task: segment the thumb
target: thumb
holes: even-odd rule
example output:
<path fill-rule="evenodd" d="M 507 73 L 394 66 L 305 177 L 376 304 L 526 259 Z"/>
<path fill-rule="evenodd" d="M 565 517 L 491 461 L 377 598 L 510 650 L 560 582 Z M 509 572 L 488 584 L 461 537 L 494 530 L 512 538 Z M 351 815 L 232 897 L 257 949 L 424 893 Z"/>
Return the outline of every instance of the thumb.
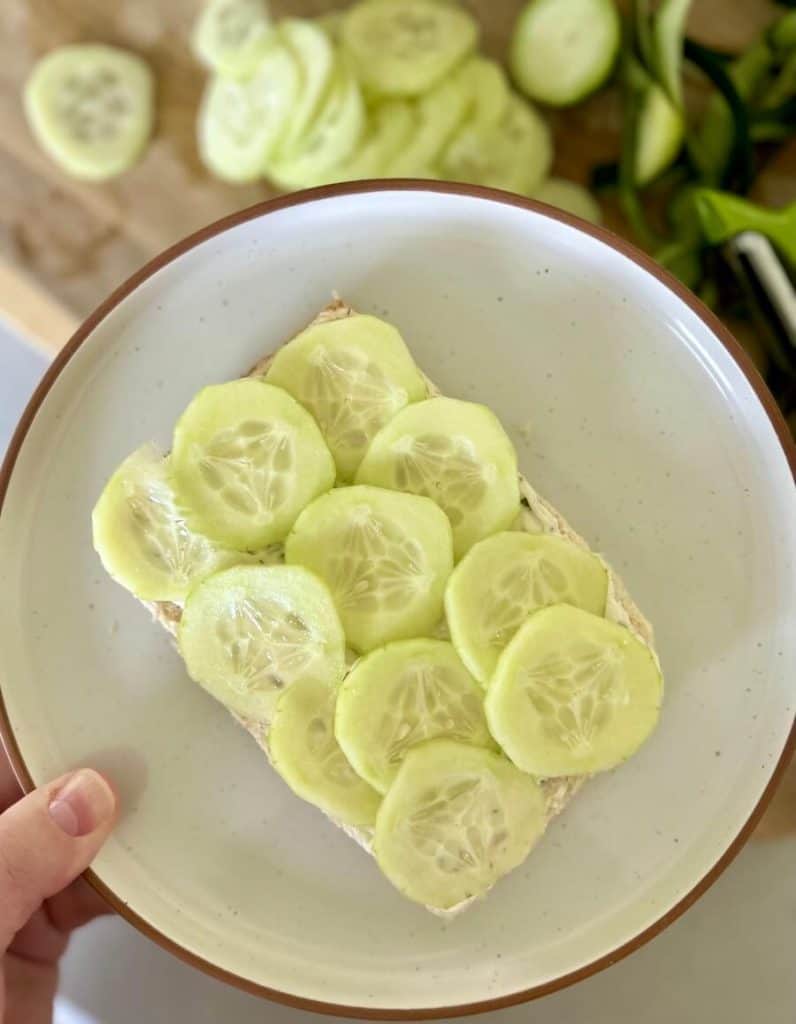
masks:
<path fill-rule="evenodd" d="M 83 769 L 61 778 L 31 793 L 0 815 L 0 953 L 6 950 L 14 937 L 43 901 L 61 891 L 88 867 L 110 832 L 116 814 L 116 796 L 107 781 L 94 770 Z"/>

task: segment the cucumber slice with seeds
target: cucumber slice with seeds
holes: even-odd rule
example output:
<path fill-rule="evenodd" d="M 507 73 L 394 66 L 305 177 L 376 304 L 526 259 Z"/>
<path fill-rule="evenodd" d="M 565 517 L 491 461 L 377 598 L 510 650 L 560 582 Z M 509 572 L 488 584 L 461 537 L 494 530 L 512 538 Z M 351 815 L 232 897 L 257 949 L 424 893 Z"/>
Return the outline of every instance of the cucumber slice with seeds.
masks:
<path fill-rule="evenodd" d="M 238 566 L 218 573 L 203 581 L 189 593 L 178 629 L 178 644 L 190 676 L 225 706 L 250 721 L 269 722 L 279 696 L 293 684 L 310 678 L 328 686 L 336 686 L 345 671 L 345 638 L 329 590 L 314 574 L 298 566 Z"/>
<path fill-rule="evenodd" d="M 621 38 L 621 22 L 614 0 L 531 0 L 520 14 L 515 26 L 510 46 L 509 63 L 513 77 L 520 89 L 533 99 L 554 106 L 566 106 L 579 102 L 602 85 L 609 75 L 618 55 Z"/>
<path fill-rule="evenodd" d="M 256 379 L 246 379 L 204 388 L 189 405 L 175 428 L 172 464 L 175 489 L 192 525 L 210 537 L 239 550 L 254 550 L 285 538 L 303 507 L 334 484 L 334 461 L 313 418 L 287 392 Z"/>
<path fill-rule="evenodd" d="M 409 406 L 393 418 L 374 438 L 358 470 L 357 482 L 423 495 L 433 499 L 447 514 L 453 529 L 455 555 L 458 559 L 477 541 L 512 524 L 519 513 L 519 492 L 516 454 L 512 444 L 495 415 L 485 406 L 440 396 Z"/>
<path fill-rule="evenodd" d="M 334 168 L 329 177 L 332 181 L 352 181 L 383 176 L 388 165 L 408 143 L 417 127 L 416 116 L 409 102 L 400 100 L 386 100 L 379 104 L 370 114 L 367 128 L 359 147 L 347 160 Z"/>
<path fill-rule="evenodd" d="M 608 572 L 599 557 L 562 538 L 515 531 L 496 534 L 476 544 L 454 570 L 445 593 L 446 615 L 453 643 L 461 658 L 476 678 L 486 685 L 496 668 L 500 654 L 531 613 L 548 604 L 568 603 L 598 615 L 604 615 L 608 585 Z"/>
<path fill-rule="evenodd" d="M 430 0 L 366 0 L 349 8 L 342 26 L 342 43 L 352 58 L 357 75 L 366 87 L 376 95 L 397 96 L 419 96 L 440 82 L 475 47 L 478 36 L 477 24 L 470 15 L 454 7 L 435 3 Z"/>
<path fill-rule="evenodd" d="M 473 56 L 467 60 L 456 73 L 472 98 L 471 120 L 480 124 L 498 124 L 507 112 L 510 98 L 510 88 L 506 74 L 501 65 L 495 61 L 482 56 Z"/>
<path fill-rule="evenodd" d="M 427 499 L 368 487 L 339 488 L 313 502 L 302 512 L 285 544 L 286 562 L 303 565 L 315 572 L 329 585 L 350 646 L 363 653 L 393 640 L 427 635 L 441 619 L 444 588 L 452 567 L 452 542 L 449 523 L 440 509 Z"/>
<path fill-rule="evenodd" d="M 334 456 L 340 480 L 351 480 L 370 441 L 387 421 L 408 403 L 426 397 L 426 386 L 399 332 L 391 325 L 372 316 L 357 314 L 310 326 L 277 352 L 266 376 L 267 381 L 288 391 L 315 417 Z"/>
<path fill-rule="evenodd" d="M 540 609 L 529 618 L 502 653 L 488 689 L 485 705 L 491 732 L 511 760 L 522 769 L 541 778 L 586 774 L 611 769 L 632 755 L 650 735 L 658 720 L 662 697 L 662 676 L 652 651 L 624 627 L 566 604 Z"/>
<path fill-rule="evenodd" d="M 286 131 L 280 148 L 287 152 L 300 140 L 321 108 L 331 84 L 335 67 L 334 48 L 327 33 L 317 25 L 305 19 L 287 19 L 280 23 L 280 36 L 292 53 L 298 65 L 301 79 L 301 88 L 292 109 Z"/>
<path fill-rule="evenodd" d="M 338 822 L 361 827 L 374 825 L 381 796 L 355 772 L 335 738 L 334 724 L 337 689 L 311 677 L 295 683 L 280 696 L 268 734 L 268 744 L 274 767 L 298 796 L 318 807 Z"/>
<path fill-rule="evenodd" d="M 413 136 L 402 151 L 388 164 L 385 172 L 387 177 L 430 177 L 429 171 L 452 136 L 465 119 L 472 100 L 470 92 L 458 77 L 454 76 L 446 79 L 421 98 L 416 104 L 417 127 Z"/>
<path fill-rule="evenodd" d="M 532 193 L 530 197 L 571 213 L 595 224 L 601 223 L 602 217 L 601 208 L 589 191 L 579 184 L 561 178 L 551 177 Z"/>
<path fill-rule="evenodd" d="M 497 753 L 446 739 L 438 739 L 417 747 L 408 753 L 378 812 L 373 852 L 386 877 L 409 899 L 442 910 L 451 909 L 466 900 L 483 896 L 500 878 L 522 863 L 545 828 L 545 801 L 539 784 Z"/>
<path fill-rule="evenodd" d="M 193 35 L 193 50 L 199 60 L 209 68 L 225 76 L 245 78 L 255 70 L 262 54 L 269 41 L 273 29 L 266 5 L 260 0 L 208 0 L 197 20 Z"/>
<path fill-rule="evenodd" d="M 335 734 L 346 756 L 359 775 L 381 793 L 386 793 L 408 751 L 421 742 L 443 736 L 477 746 L 493 746 L 484 713 L 482 690 L 467 670 L 450 643 L 432 639 L 414 639 L 394 643 L 373 651 L 358 662 L 346 678 L 338 694 L 335 721 Z"/>
<path fill-rule="evenodd" d="M 105 180 L 122 173 L 138 160 L 151 134 L 153 118 L 153 77 L 147 65 L 135 55 L 113 47 L 100 45 L 71 45 L 55 50 L 37 62 L 25 86 L 24 105 L 30 126 L 40 145 L 63 170 L 76 177 L 93 181 Z"/>

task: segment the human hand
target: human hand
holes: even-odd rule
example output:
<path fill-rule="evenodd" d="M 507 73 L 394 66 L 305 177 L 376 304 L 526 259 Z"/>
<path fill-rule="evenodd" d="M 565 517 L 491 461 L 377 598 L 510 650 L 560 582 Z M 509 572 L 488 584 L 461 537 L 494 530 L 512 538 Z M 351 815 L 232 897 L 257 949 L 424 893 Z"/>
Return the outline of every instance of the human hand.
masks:
<path fill-rule="evenodd" d="M 0 744 L 0 982 L 0 1024 L 51 1024 L 58 974 L 58 961 L 65 950 L 71 930 L 110 910 L 93 889 L 78 876 L 89 866 L 113 827 L 117 799 L 107 782 L 98 773 L 84 769 L 64 776 L 22 797 Z"/>

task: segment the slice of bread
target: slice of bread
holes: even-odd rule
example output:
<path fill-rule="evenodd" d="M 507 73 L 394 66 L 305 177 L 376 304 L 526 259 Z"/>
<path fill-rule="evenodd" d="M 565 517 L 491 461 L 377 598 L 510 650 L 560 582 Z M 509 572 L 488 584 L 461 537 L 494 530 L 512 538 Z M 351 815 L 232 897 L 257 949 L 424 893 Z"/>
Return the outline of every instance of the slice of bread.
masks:
<path fill-rule="evenodd" d="M 519 527 L 533 533 L 554 534 L 565 538 L 582 548 L 590 550 L 584 539 L 577 534 L 558 511 L 537 494 L 525 478 L 520 474 L 521 511 Z M 625 626 L 652 648 L 653 644 L 652 628 L 632 600 L 622 582 L 610 566 L 605 563 L 609 579 L 606 617 Z M 560 814 L 586 780 L 585 776 L 544 780 L 542 784 L 547 803 L 547 823 Z M 158 622 L 175 638 L 182 611 L 179 605 L 169 602 L 144 602 Z M 232 713 L 234 718 L 248 731 L 271 762 L 268 742 L 268 723 L 250 721 Z M 336 297 L 314 320 L 313 324 L 355 315 L 355 311 Z M 372 853 L 372 829 L 358 828 L 330 819 L 366 851 Z M 428 907 L 431 912 L 445 918 L 456 916 L 469 906 L 477 897 L 473 897 L 447 910 Z M 274 355 L 270 353 L 259 361 L 249 372 L 248 376 L 259 376 L 266 373 Z M 430 396 L 441 394 L 435 384 L 426 378 Z"/>

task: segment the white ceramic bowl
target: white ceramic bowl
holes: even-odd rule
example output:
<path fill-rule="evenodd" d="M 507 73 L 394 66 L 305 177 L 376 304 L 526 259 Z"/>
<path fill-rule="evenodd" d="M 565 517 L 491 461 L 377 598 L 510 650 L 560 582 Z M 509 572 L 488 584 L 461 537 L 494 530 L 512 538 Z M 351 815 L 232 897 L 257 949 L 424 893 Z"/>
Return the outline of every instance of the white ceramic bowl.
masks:
<path fill-rule="evenodd" d="M 123 914 L 162 944 L 221 977 L 298 1005 L 356 1015 L 424 1017 L 498 1006 L 552 990 L 618 958 L 668 923 L 705 889 L 746 837 L 792 747 L 796 673 L 796 495 L 785 452 L 785 429 L 759 378 L 714 318 L 649 260 L 618 239 L 537 204 L 466 188 L 386 183 L 319 190 L 244 211 L 178 245 L 137 274 L 89 319 L 51 370 L 24 417 L 0 481 L 0 671 L 5 739 L 26 787 L 83 763 L 103 768 L 121 789 L 125 816 L 95 865 L 94 882 Z M 513 435 L 525 474 L 618 569 L 654 625 L 668 685 L 662 724 L 648 745 L 623 769 L 590 782 L 524 865 L 465 916 L 447 925 L 401 898 L 353 843 L 287 790 L 243 731 L 187 677 L 167 638 L 135 601 L 105 576 L 91 546 L 89 512 L 108 474 L 130 450 L 149 438 L 168 446 L 174 420 L 199 387 L 238 375 L 307 322 L 335 289 L 359 309 L 385 316 L 399 326 L 421 366 L 449 394 L 490 404 Z"/>

